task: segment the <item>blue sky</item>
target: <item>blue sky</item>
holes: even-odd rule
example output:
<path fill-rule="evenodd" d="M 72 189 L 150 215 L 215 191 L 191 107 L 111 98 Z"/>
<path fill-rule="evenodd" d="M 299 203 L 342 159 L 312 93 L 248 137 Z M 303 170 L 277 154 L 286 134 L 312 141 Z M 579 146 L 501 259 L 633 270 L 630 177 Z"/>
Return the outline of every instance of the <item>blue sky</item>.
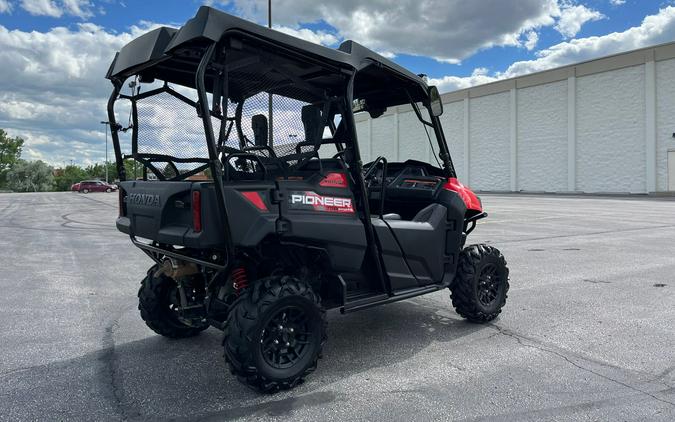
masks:
<path fill-rule="evenodd" d="M 278 29 L 334 48 L 345 39 L 354 39 L 386 55 L 416 73 L 426 73 L 443 92 L 642 47 L 675 40 L 675 1 L 666 0 L 369 0 L 322 1 L 318 0 L 273 0 L 274 25 Z M 266 24 L 266 0 L 0 0 L 0 127 L 27 140 L 23 158 L 44 160 L 56 165 L 73 160 L 83 164 L 102 161 L 104 148 L 102 131 L 98 122 L 105 119 L 105 102 L 109 87 L 103 76 L 115 51 L 131 39 L 158 25 L 179 26 L 192 16 L 200 5 L 207 4 L 259 23 Z"/>

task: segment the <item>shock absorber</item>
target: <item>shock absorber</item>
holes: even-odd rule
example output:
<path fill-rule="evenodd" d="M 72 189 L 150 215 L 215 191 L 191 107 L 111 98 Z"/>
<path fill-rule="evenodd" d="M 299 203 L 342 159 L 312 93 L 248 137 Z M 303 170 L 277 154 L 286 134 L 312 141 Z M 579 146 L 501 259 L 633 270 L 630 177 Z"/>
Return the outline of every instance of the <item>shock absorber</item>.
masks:
<path fill-rule="evenodd" d="M 238 267 L 231 272 L 231 278 L 233 283 L 233 287 L 237 296 L 245 289 L 248 287 L 248 280 L 246 272 L 244 267 Z"/>

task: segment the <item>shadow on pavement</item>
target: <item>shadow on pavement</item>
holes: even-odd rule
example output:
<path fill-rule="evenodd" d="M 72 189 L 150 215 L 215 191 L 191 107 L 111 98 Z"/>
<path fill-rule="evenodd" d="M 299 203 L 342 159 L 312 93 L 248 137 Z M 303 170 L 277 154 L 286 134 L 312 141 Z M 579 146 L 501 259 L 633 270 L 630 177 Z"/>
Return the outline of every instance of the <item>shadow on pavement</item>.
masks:
<path fill-rule="evenodd" d="M 305 383 L 294 390 L 273 395 L 260 395 L 247 388 L 230 375 L 222 356 L 221 333 L 211 328 L 194 339 L 170 340 L 154 335 L 138 341 L 112 346 L 76 359 L 16 370 L 0 375 L 0 381 L 4 384 L 0 407 L 0 414 L 23 419 L 151 419 L 164 420 L 168 418 L 181 420 L 208 419 L 218 420 L 254 416 L 284 416 L 297 409 L 323 405 L 346 398 L 342 392 L 331 390 L 331 384 L 370 369 L 392 365 L 410 358 L 433 342 L 450 342 L 486 327 L 466 323 L 462 320 L 440 316 L 428 307 L 409 302 L 402 302 L 343 316 L 333 312 L 329 314 L 328 342 L 318 368 Z M 111 328 L 104 336 L 104 344 L 114 335 Z"/>

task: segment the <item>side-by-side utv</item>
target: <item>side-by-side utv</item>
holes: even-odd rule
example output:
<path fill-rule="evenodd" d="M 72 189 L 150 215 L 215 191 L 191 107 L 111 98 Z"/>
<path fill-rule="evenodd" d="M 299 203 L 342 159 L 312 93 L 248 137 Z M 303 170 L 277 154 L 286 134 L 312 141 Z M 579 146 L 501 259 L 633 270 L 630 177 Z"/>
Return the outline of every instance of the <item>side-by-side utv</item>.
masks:
<path fill-rule="evenodd" d="M 258 391 L 271 392 L 296 386 L 316 368 L 326 337 L 326 310 L 356 311 L 450 288 L 453 306 L 462 317 L 478 323 L 493 320 L 503 308 L 509 287 L 506 260 L 496 248 L 486 245 L 465 246 L 467 236 L 486 215 L 477 196 L 457 179 L 439 119 L 443 106 L 437 89 L 418 76 L 355 42 L 345 41 L 337 50 L 319 46 L 248 22 L 205 6 L 180 29 L 161 27 L 131 41 L 118 52 L 106 76 L 115 85 L 107 107 L 118 171 L 121 177 L 118 228 L 154 261 L 138 292 L 140 314 L 151 330 L 174 339 L 193 336 L 211 326 L 224 330 L 224 353 L 232 373 Z M 375 120 L 394 106 L 411 112 L 422 137 L 399 140 L 430 147 L 438 166 L 417 160 L 390 161 L 383 155 L 363 165 L 355 115 L 362 113 Z"/>

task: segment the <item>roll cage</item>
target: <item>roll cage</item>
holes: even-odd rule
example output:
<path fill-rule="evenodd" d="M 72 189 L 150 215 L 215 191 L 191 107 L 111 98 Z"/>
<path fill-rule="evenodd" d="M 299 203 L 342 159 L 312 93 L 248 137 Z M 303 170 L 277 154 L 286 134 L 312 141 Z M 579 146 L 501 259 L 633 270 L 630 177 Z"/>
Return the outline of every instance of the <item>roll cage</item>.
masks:
<path fill-rule="evenodd" d="M 353 190 L 363 218 L 369 245 L 375 245 L 367 195 L 353 112 L 354 100 L 367 104 L 371 115 L 376 116 L 389 107 L 418 101 L 429 108 L 429 91 L 423 79 L 355 42 L 346 41 L 336 50 L 309 43 L 237 18 L 208 7 L 201 7 L 196 16 L 179 29 L 161 27 L 130 42 L 117 54 L 107 74 L 114 87 L 108 102 L 108 113 L 118 173 L 122 181 L 126 179 L 125 159 L 133 159 L 143 165 L 143 178 L 148 179 L 148 171 L 160 180 L 181 180 L 205 172 L 213 181 L 225 229 L 229 231 L 223 184 L 235 177 L 261 173 L 265 177 L 286 177 L 309 161 L 320 158 L 319 148 L 332 142 L 346 164 L 353 182 Z M 143 131 L 142 109 L 145 101 L 161 97 L 187 107 L 185 113 L 194 113 L 200 121 L 204 144 L 196 149 L 193 142 L 161 142 L 148 149 L 148 139 L 157 138 L 162 131 L 151 131 L 148 137 Z M 301 121 L 304 137 L 299 142 L 277 142 L 280 116 L 275 110 L 291 103 L 301 115 L 291 119 L 297 128 Z M 445 176 L 455 177 L 455 172 L 438 117 L 430 114 L 428 125 L 434 129 Z M 252 134 L 242 122 L 248 100 L 268 96 L 268 105 L 272 110 L 266 126 L 258 113 L 252 115 Z M 120 99 L 130 101 L 130 126 L 125 128 L 117 122 L 115 106 Z M 131 154 L 123 154 L 119 135 L 131 129 Z M 161 86 L 141 93 L 141 84 L 159 82 Z M 166 125 L 165 130 L 180 134 L 184 127 Z M 131 79 L 131 93 L 122 93 L 125 83 Z M 190 99 L 183 90 L 190 90 L 197 95 Z M 331 134 L 327 140 L 323 136 L 326 126 Z M 232 245 L 227 245 L 228 253 L 232 253 Z M 154 119 L 161 121 L 162 117 L 155 114 Z M 335 123 L 336 114 L 342 118 Z"/>

